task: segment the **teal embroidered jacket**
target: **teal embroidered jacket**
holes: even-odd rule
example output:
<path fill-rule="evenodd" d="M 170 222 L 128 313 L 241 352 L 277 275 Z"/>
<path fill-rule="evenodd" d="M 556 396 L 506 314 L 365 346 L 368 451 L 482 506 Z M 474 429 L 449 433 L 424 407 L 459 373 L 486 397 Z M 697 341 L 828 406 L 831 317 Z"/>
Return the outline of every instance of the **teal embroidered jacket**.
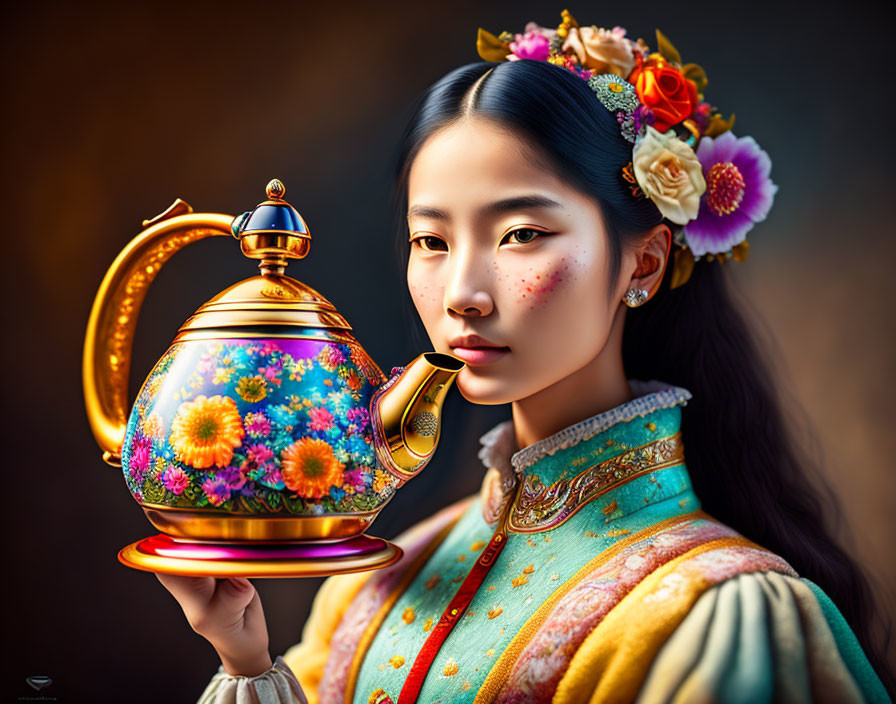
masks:
<path fill-rule="evenodd" d="M 831 600 L 814 584 L 798 576 L 787 562 L 704 513 L 690 483 L 680 429 L 682 408 L 691 396 L 688 390 L 655 381 L 629 380 L 636 398 L 517 451 L 511 421 L 501 423 L 483 436 L 480 456 L 488 470 L 480 492 L 440 511 L 396 538 L 406 553 L 400 562 L 379 572 L 329 577 L 319 592 L 300 641 L 257 678 L 231 677 L 220 668 L 197 702 L 303 702 L 374 704 L 513 702 L 695 701 L 890 702 L 854 635 Z"/>

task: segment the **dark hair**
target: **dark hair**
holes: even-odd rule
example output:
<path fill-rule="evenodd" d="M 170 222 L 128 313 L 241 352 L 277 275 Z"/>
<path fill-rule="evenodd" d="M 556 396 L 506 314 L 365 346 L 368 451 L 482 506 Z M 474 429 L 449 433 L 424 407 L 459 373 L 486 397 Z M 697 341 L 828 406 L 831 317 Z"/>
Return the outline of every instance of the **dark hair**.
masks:
<path fill-rule="evenodd" d="M 682 415 L 682 434 L 694 490 L 707 512 L 755 542 L 784 557 L 800 575 L 814 581 L 837 604 L 886 688 L 893 693 L 893 681 L 883 654 L 890 632 L 872 633 L 873 598 L 869 583 L 853 559 L 834 541 L 824 516 L 840 518 L 835 494 L 798 450 L 789 432 L 768 361 L 729 289 L 727 261 L 700 259 L 686 284 L 670 290 L 671 264 L 667 266 L 660 290 L 647 303 L 627 311 L 622 357 L 628 378 L 657 379 L 687 388 L 694 393 Z M 407 187 L 411 163 L 428 137 L 441 128 L 471 116 L 487 118 L 527 139 L 538 159 L 576 189 L 597 200 L 609 239 L 611 292 L 616 287 L 622 251 L 654 226 L 665 222 L 674 233 L 679 227 L 664 219 L 651 200 L 634 197 L 619 172 L 632 158 L 632 144 L 621 136 L 616 117 L 597 100 L 585 81 L 567 70 L 544 61 L 520 60 L 496 64 L 476 63 L 457 68 L 431 86 L 418 101 L 401 142 L 396 166 L 395 199 L 397 251 L 402 269 L 408 262 Z M 427 346 L 410 298 L 407 309 L 417 341 Z"/>

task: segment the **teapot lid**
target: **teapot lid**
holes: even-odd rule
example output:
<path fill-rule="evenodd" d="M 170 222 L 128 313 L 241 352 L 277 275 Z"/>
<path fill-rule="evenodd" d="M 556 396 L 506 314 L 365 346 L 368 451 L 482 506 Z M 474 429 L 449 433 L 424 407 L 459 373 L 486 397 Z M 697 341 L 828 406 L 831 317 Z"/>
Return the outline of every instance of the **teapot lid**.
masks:
<path fill-rule="evenodd" d="M 310 250 L 310 233 L 307 225 L 297 210 L 284 200 L 285 186 L 279 179 L 273 179 L 267 184 L 266 191 L 268 199 L 234 219 L 231 224 L 231 232 L 240 242 L 242 252 L 248 257 L 259 260 L 261 274 L 232 285 L 205 303 L 181 327 L 175 341 L 229 337 L 296 337 L 322 339 L 341 339 L 350 334 L 351 327 L 330 301 L 309 286 L 284 274 L 288 258 L 303 258 Z"/>
<path fill-rule="evenodd" d="M 197 339 L 215 339 L 224 337 L 259 338 L 296 337 L 334 340 L 343 338 L 353 329 L 330 301 L 310 286 L 285 275 L 269 272 L 246 279 L 231 286 L 207 301 L 181 326 L 175 342 Z"/>

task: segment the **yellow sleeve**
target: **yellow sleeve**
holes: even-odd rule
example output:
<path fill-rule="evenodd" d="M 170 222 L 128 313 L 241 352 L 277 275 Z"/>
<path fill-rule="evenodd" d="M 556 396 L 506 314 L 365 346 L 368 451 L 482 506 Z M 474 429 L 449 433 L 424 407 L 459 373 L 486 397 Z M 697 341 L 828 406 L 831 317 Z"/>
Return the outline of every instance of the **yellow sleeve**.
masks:
<path fill-rule="evenodd" d="M 292 646 L 282 656 L 301 684 L 309 704 L 318 704 L 318 688 L 328 658 L 330 639 L 338 626 L 346 610 L 372 572 L 365 572 L 329 576 L 323 583 L 314 598 L 309 616 L 304 625 L 300 642 Z"/>

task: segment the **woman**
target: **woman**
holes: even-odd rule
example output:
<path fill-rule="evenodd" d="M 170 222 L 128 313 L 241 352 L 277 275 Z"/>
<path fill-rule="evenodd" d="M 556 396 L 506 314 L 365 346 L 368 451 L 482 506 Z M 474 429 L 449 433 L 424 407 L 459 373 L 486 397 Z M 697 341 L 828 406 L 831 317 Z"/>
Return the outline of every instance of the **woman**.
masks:
<path fill-rule="evenodd" d="M 624 38 L 624 29 L 580 28 L 568 13 L 556 32 L 530 24 L 522 35 L 480 33 L 479 53 L 489 61 L 454 70 L 426 91 L 404 137 L 397 172 L 400 237 L 410 293 L 434 348 L 468 362 L 455 383 L 472 404 L 511 404 L 512 418 L 483 435 L 480 455 L 487 470 L 480 491 L 446 508 L 397 537 L 405 558 L 383 571 L 330 577 L 319 590 L 300 643 L 271 663 L 262 606 L 250 582 L 157 576 L 180 602 L 193 628 L 213 643 L 223 663 L 199 701 L 358 702 L 888 701 L 884 663 L 870 639 L 871 593 L 857 566 L 824 529 L 822 502 L 785 432 L 770 377 L 726 287 L 727 256 L 746 258 L 745 231 L 764 218 L 774 194 L 767 157 L 751 140 L 734 140 L 728 123 L 702 102 L 703 70 L 682 64 L 671 44 L 658 33 L 661 57 Z"/>

